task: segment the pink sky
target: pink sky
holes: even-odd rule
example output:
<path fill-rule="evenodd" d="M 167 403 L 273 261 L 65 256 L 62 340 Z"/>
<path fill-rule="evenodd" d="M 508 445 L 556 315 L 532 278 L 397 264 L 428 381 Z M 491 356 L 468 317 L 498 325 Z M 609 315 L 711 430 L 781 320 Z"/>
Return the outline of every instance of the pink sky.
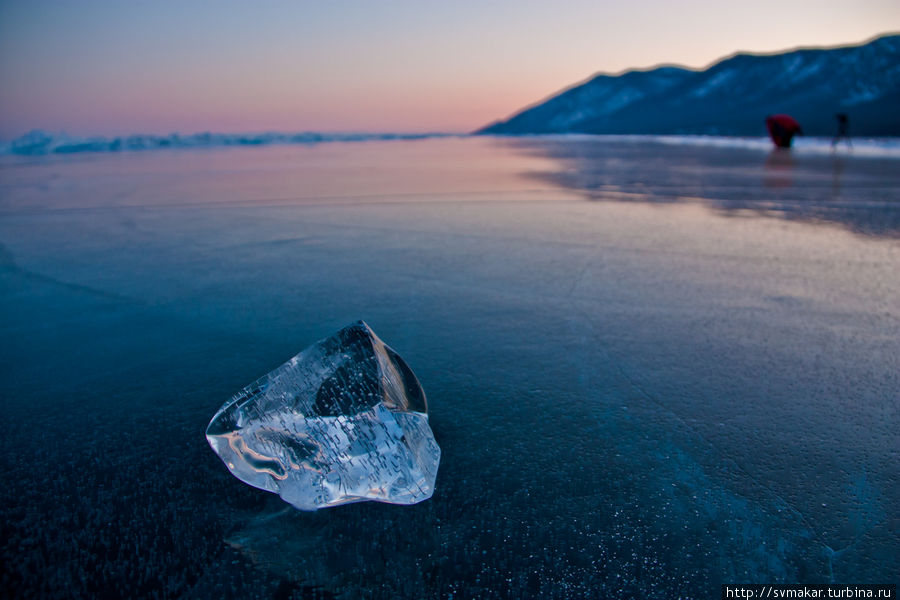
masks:
<path fill-rule="evenodd" d="M 407 1 L 319 3 L 291 2 L 139 2 L 0 1 L 0 137 L 7 139 L 37 128 L 77 135 L 214 131 L 470 131 L 596 73 L 671 62 L 699 68 L 736 50 L 771 51 L 804 45 L 831 45 L 860 42 L 877 34 L 900 30 L 900 2 L 865 0 L 853 3 L 798 0 L 711 3 L 688 0 L 675 4 L 661 0 L 635 0 L 629 3 L 559 2 L 426 3 Z"/>

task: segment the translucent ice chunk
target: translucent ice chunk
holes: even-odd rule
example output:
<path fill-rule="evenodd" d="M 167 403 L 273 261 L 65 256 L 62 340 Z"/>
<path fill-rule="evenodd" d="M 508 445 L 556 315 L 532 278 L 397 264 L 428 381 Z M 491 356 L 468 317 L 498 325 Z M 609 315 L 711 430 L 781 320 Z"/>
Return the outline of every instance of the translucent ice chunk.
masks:
<path fill-rule="evenodd" d="M 250 485 L 279 494 L 286 501 L 300 509 L 310 510 L 352 502 L 371 500 L 399 504 L 415 504 L 432 496 L 441 453 L 429 426 L 425 395 L 413 372 L 394 351 L 383 343 L 361 320 L 310 347 L 238 393 L 217 412 L 206 430 L 207 441 L 236 477 Z"/>

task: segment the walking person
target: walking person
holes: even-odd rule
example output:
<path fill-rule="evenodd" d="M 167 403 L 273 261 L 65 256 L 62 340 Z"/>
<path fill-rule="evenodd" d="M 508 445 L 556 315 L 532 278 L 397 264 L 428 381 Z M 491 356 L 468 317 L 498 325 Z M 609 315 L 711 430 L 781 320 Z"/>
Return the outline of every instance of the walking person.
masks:
<path fill-rule="evenodd" d="M 846 141 L 847 146 L 852 148 L 852 143 L 849 134 L 849 116 L 845 113 L 838 113 L 835 115 L 838 125 L 838 130 L 837 134 L 832 141 L 832 148 L 836 148 L 837 144 L 842 140 Z"/>

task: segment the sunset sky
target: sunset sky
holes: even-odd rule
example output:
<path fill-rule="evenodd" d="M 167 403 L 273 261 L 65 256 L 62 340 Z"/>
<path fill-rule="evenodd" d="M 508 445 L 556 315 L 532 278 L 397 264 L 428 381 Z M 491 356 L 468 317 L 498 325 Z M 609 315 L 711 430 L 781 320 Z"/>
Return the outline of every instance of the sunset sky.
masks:
<path fill-rule="evenodd" d="M 698 68 L 737 50 L 764 52 L 800 46 L 857 43 L 885 32 L 900 31 L 900 3 L 896 0 L 760 0 L 755 2 L 634 0 L 628 2 L 568 1 L 425 2 L 419 1 L 252 2 L 0 0 L 0 138 L 9 139 L 34 128 L 75 135 L 215 131 L 362 131 L 373 132 L 470 131 L 595 73 L 671 62 Z"/>

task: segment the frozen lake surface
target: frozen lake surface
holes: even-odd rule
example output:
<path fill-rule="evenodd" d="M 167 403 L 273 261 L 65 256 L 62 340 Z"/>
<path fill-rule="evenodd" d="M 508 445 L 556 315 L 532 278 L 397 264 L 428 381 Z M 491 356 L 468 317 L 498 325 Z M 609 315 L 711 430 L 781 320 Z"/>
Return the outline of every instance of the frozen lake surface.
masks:
<path fill-rule="evenodd" d="M 718 598 L 720 583 L 897 583 L 900 556 L 900 159 L 841 150 L 837 154 L 586 137 L 582 138 L 440 139 L 0 158 L 0 396 L 6 418 L 0 499 L 0 586 L 14 597 L 103 595 L 208 598 L 579 597 Z M 433 498 L 416 506 L 353 504 L 308 514 L 233 478 L 207 445 L 203 430 L 223 401 L 310 344 L 361 318 L 409 363 L 428 395 L 430 424 L 443 453 Z"/>

